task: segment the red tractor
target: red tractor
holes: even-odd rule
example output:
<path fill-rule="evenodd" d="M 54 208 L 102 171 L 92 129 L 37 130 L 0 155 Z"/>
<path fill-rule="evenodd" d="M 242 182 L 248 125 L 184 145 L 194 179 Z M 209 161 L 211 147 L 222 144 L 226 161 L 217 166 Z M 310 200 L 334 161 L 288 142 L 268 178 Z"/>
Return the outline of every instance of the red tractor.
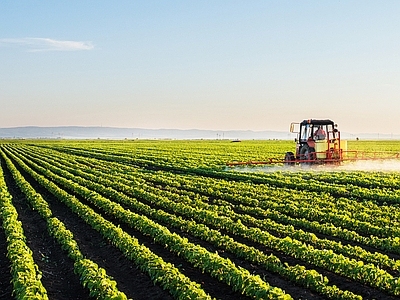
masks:
<path fill-rule="evenodd" d="M 305 120 L 300 123 L 291 123 L 290 132 L 297 133 L 296 144 L 296 152 L 287 152 L 284 159 L 285 164 L 290 165 L 294 164 L 298 162 L 311 164 L 318 163 L 339 163 L 343 160 L 344 156 L 347 151 L 347 141 L 341 140 L 340 133 L 337 129 L 333 121 L 329 120 L 322 120 L 308 119 L 310 120 Z"/>
<path fill-rule="evenodd" d="M 311 119 L 305 120 L 300 123 L 291 123 L 290 132 L 297 133 L 296 141 L 296 148 L 295 153 L 289 151 L 285 154 L 284 159 L 268 158 L 263 161 L 248 161 L 244 162 L 236 161 L 227 163 L 228 166 L 247 165 L 278 164 L 283 164 L 289 166 L 300 164 L 340 164 L 344 161 L 373 160 L 377 160 L 400 159 L 400 152 L 381 152 L 347 151 L 347 140 L 341 140 L 340 133 L 337 129 L 337 125 L 332 120 L 322 120 Z"/>

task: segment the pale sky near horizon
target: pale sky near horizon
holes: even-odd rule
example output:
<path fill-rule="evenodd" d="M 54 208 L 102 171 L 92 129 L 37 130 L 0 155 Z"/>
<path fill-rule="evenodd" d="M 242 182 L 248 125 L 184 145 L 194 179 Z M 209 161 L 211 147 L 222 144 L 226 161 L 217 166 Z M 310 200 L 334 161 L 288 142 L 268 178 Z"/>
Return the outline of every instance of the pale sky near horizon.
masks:
<path fill-rule="evenodd" d="M 289 123 L 311 118 L 328 118 L 337 122 L 341 131 L 356 133 L 387 133 L 400 134 L 400 1 L 221 1 L 7 1 L 0 2 L 0 127 L 33 126 L 63 126 L 68 125 L 155 128 L 234 130 L 289 130 Z"/>

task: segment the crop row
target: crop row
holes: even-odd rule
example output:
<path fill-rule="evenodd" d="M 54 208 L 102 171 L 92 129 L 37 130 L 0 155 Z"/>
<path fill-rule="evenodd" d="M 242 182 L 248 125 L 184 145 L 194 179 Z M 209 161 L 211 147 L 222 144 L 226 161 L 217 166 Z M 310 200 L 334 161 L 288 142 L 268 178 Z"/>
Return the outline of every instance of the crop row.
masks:
<path fill-rule="evenodd" d="M 195 217 L 196 213 L 207 221 L 211 222 L 212 225 L 221 224 L 225 230 L 231 229 L 236 234 L 240 234 L 246 237 L 250 236 L 259 242 L 266 244 L 270 247 L 275 247 L 275 249 L 286 252 L 309 262 L 343 274 L 351 278 L 365 282 L 373 286 L 377 286 L 383 289 L 388 288 L 394 293 L 398 293 L 397 280 L 382 270 L 371 265 L 365 265 L 355 261 L 339 256 L 332 252 L 318 250 L 287 238 L 283 239 L 278 239 L 256 228 L 248 228 L 239 222 L 220 217 L 214 213 L 207 211 L 194 210 L 191 217 Z M 48 164 L 46 168 L 52 168 Z M 326 259 L 326 263 L 322 262 Z"/>
<path fill-rule="evenodd" d="M 197 164 L 185 163 L 179 153 L 174 153 L 174 155 L 152 155 L 154 151 L 145 151 L 141 153 L 136 149 L 134 153 L 130 153 L 125 147 L 123 152 L 120 147 L 106 150 L 103 148 L 94 149 L 92 148 L 88 149 L 64 147 L 61 151 L 69 152 L 91 157 L 135 164 L 142 167 L 149 167 L 167 170 L 186 170 L 190 169 L 200 175 L 215 176 L 221 176 L 237 180 L 252 180 L 253 182 L 269 184 L 280 187 L 282 186 L 300 190 L 318 191 L 328 192 L 337 197 L 353 197 L 357 199 L 367 199 L 381 203 L 400 203 L 400 190 L 393 189 L 394 186 L 398 186 L 399 179 L 393 184 L 380 185 L 375 188 L 370 185 L 366 188 L 364 182 L 359 185 L 353 180 L 348 180 L 342 179 L 339 184 L 331 180 L 330 185 L 315 179 L 309 175 L 307 180 L 302 176 L 294 172 L 288 172 L 284 175 L 280 172 L 276 172 L 265 174 L 241 174 L 239 175 L 234 172 L 226 177 L 226 171 L 221 174 L 215 174 L 221 172 L 205 167 L 208 165 L 200 163 L 203 167 L 199 169 L 199 161 Z M 177 155 L 179 158 L 179 164 L 176 160 Z M 290 177 L 290 181 L 284 180 Z"/>
<path fill-rule="evenodd" d="M 151 278 L 178 299 L 196 298 L 197 299 L 212 299 L 201 288 L 199 284 L 192 281 L 171 264 L 164 261 L 161 257 L 157 256 L 146 247 L 140 244 L 137 239 L 129 235 L 117 226 L 105 219 L 89 207 L 83 204 L 74 197 L 43 176 L 35 172 L 31 169 L 21 160 L 5 149 L 6 154 L 15 161 L 39 183 L 66 205 L 75 213 L 96 230 L 100 232 L 105 238 L 113 243 L 118 248 L 130 259 L 139 266 L 142 271 L 148 274 Z"/>
<path fill-rule="evenodd" d="M 273 205 L 281 211 L 290 215 L 296 218 L 304 218 L 311 221 L 316 220 L 342 227 L 352 231 L 358 229 L 363 236 L 375 235 L 383 237 L 387 236 L 392 237 L 400 236 L 400 226 L 395 226 L 400 223 L 400 210 L 394 207 L 378 206 L 371 202 L 363 201 L 362 203 L 346 198 L 333 198 L 327 191 L 315 192 L 311 192 L 306 188 L 313 183 L 304 183 L 298 188 L 306 191 L 300 191 L 294 194 L 292 191 L 293 183 L 281 178 L 281 183 L 282 187 L 277 189 L 264 183 L 265 176 L 260 178 L 261 175 L 249 174 L 232 174 L 228 172 L 222 173 L 218 171 L 209 171 L 202 170 L 207 176 L 245 181 L 250 179 L 258 185 L 250 185 L 245 182 L 231 183 L 222 179 L 218 181 L 197 176 L 193 180 L 188 176 L 176 176 L 171 173 L 167 175 L 167 184 L 176 184 L 176 180 L 182 180 L 186 186 L 190 181 L 195 183 L 196 192 L 200 192 L 215 197 L 229 197 L 225 200 L 238 201 L 245 195 L 247 199 L 252 198 L 253 205 L 257 205 L 270 197 L 283 200 L 279 202 L 274 201 Z M 114 161 L 121 161 L 119 156 L 117 160 L 112 156 L 101 155 L 99 158 Z M 273 177 L 270 183 L 279 182 L 277 175 L 268 175 Z M 270 201 L 266 201 L 266 205 L 270 206 Z M 126 162 L 126 157 L 121 160 Z M 246 195 L 243 191 L 248 191 Z M 83 150 L 78 151 L 82 154 Z M 258 202 L 254 199 L 260 199 Z M 132 165 L 128 168 L 132 169 Z M 156 180 L 160 180 L 158 176 Z"/>
<path fill-rule="evenodd" d="M 345 209 L 330 206 L 330 215 L 337 213 L 337 226 L 331 223 L 323 223 L 324 217 L 316 223 L 316 218 L 310 218 L 315 213 L 320 211 L 313 204 L 317 205 L 316 198 L 323 206 L 345 201 L 346 199 L 333 199 L 329 196 L 318 197 L 318 195 L 311 195 L 304 194 L 298 195 L 280 190 L 269 189 L 259 190 L 261 186 L 257 185 L 255 191 L 253 186 L 245 183 L 234 183 L 221 180 L 217 181 L 209 178 L 205 178 L 161 172 L 142 172 L 127 166 L 108 163 L 103 162 L 103 169 L 135 182 L 139 181 L 142 186 L 146 186 L 146 182 L 153 182 L 164 185 L 175 192 L 184 188 L 207 196 L 221 198 L 229 202 L 215 201 L 213 203 L 220 203 L 219 207 L 214 206 L 209 209 L 227 210 L 231 207 L 266 220 L 262 228 L 268 228 L 268 220 L 273 220 L 287 225 L 285 230 L 290 232 L 292 226 L 337 237 L 343 239 L 399 254 L 400 237 L 385 235 L 388 237 L 380 238 L 372 235 L 368 236 L 365 231 L 361 231 L 364 235 L 342 227 L 346 225 L 345 219 L 351 221 L 347 227 L 352 229 L 351 225 L 355 222 L 351 217 L 346 215 L 339 218 L 340 214 Z M 335 246 L 334 242 L 321 242 L 320 245 L 332 245 L 331 249 L 339 249 L 346 252 L 349 247 Z M 377 254 L 372 256 L 370 262 L 388 259 L 384 256 Z M 359 253 L 359 247 L 351 251 L 364 259 L 370 255 L 366 253 Z M 308 237 L 301 234 L 309 244 L 316 239 L 312 235 Z M 377 228 L 377 226 L 370 226 L 368 222 L 358 223 L 364 226 L 359 228 Z M 201 197 L 196 197 L 193 205 L 198 206 L 202 204 L 198 201 Z M 160 194 L 168 194 L 169 198 L 174 196 L 163 189 Z M 98 160 L 96 166 L 91 164 L 91 168 L 101 168 Z M 392 267 L 397 268 L 397 263 L 388 262 Z M 375 207 L 375 212 L 379 214 L 379 207 Z M 302 200 L 303 196 L 307 199 L 306 203 Z M 300 236 L 291 235 L 299 240 Z M 83 159 L 74 157 L 75 161 Z M 349 205 L 353 203 L 348 199 Z M 175 201 L 183 201 L 176 198 Z M 383 227 L 384 231 L 389 227 Z M 312 244 L 318 247 L 317 243 Z M 274 225 L 269 222 L 270 226 Z"/>
<path fill-rule="evenodd" d="M 273 255 L 268 256 L 253 247 L 239 243 L 215 230 L 211 230 L 205 225 L 193 221 L 189 221 L 175 215 L 151 207 L 121 193 L 111 188 L 115 188 L 126 193 L 140 195 L 140 189 L 132 189 L 132 181 L 121 179 L 110 181 L 115 178 L 106 179 L 111 176 L 104 173 L 102 174 L 90 175 L 90 170 L 65 167 L 62 169 L 53 168 L 57 163 L 52 161 L 53 170 L 68 179 L 76 181 L 80 184 L 95 190 L 115 200 L 128 206 L 132 209 L 155 219 L 166 223 L 170 226 L 178 228 L 205 240 L 251 262 L 261 264 L 268 270 L 276 272 L 288 279 L 294 281 L 298 284 L 302 284 L 321 293 L 330 298 L 337 299 L 358 299 L 358 297 L 350 292 L 341 290 L 334 286 L 329 286 L 326 278 L 314 270 L 308 270 L 302 266 L 289 266 L 280 262 L 278 258 Z M 158 204 L 162 203 L 160 206 L 171 210 L 184 216 L 188 209 L 185 205 L 177 205 L 166 197 L 146 194 L 146 199 L 153 197 Z M 74 172 L 76 176 L 73 176 L 62 170 Z M 90 181 L 80 179 L 79 175 L 90 179 Z M 105 184 L 108 188 L 100 184 L 94 182 Z M 116 211 L 120 216 L 121 212 Z"/>
<path fill-rule="evenodd" d="M 47 292 L 41 281 L 41 273 L 38 267 L 34 262 L 31 249 L 26 245 L 26 238 L 21 223 L 18 219 L 18 214 L 12 202 L 12 198 L 7 189 L 2 169 L 0 166 L 0 215 L 2 222 L 2 228 L 4 229 L 7 240 L 7 256 L 11 263 L 11 270 L 13 289 L 16 299 L 48 299 Z"/>
<path fill-rule="evenodd" d="M 254 197 L 258 195 L 273 192 L 281 197 L 281 189 L 286 190 L 291 198 L 295 197 L 296 202 L 300 204 L 298 208 L 292 206 L 288 209 L 293 213 L 299 212 L 295 217 L 306 217 L 301 209 L 311 207 L 315 208 L 313 213 L 307 218 L 311 219 L 325 220 L 338 226 L 345 226 L 348 230 L 361 229 L 366 235 L 391 236 L 400 236 L 400 209 L 392 206 L 381 206 L 374 203 L 379 196 L 385 202 L 398 201 L 398 196 L 391 190 L 386 191 L 369 189 L 351 185 L 336 185 L 326 184 L 313 179 L 305 181 L 299 176 L 287 176 L 279 172 L 263 174 L 247 174 L 206 169 L 189 169 L 176 166 L 152 165 L 164 170 L 181 171 L 211 178 L 224 179 L 219 182 L 226 190 L 220 189 L 220 193 L 224 193 L 231 197 L 237 197 L 234 188 L 227 190 L 226 180 L 232 180 L 246 183 L 251 182 L 261 186 L 261 191 L 255 190 Z M 73 149 L 79 155 L 131 165 L 136 163 L 140 166 L 148 166 L 152 164 L 151 160 L 141 161 L 126 155 L 105 154 L 101 152 L 86 151 L 81 149 Z M 333 215 L 329 215 L 332 205 L 340 205 L 340 209 Z M 301 198 L 311 199 L 317 197 L 317 201 L 305 201 Z M 297 196 L 292 193 L 293 189 L 297 190 Z M 71 149 L 62 149 L 62 151 L 70 152 Z M 206 189 L 211 188 L 206 182 Z M 362 198 L 362 202 L 354 201 Z M 321 202 L 324 198 L 326 201 Z"/>
<path fill-rule="evenodd" d="M 291 225 L 284 225 L 270 219 L 269 217 L 271 213 L 265 213 L 264 210 L 250 206 L 239 205 L 240 210 L 249 214 L 248 216 L 242 213 L 238 214 L 229 209 L 229 203 L 223 201 L 221 206 L 210 205 L 205 203 L 201 204 L 197 201 L 192 201 L 186 196 L 182 197 L 165 190 L 161 190 L 147 186 L 145 181 L 139 181 L 140 188 L 152 193 L 160 197 L 166 197 L 170 200 L 187 204 L 193 207 L 211 210 L 218 209 L 219 215 L 225 215 L 235 220 L 240 220 L 246 224 L 265 230 L 275 232 L 282 236 L 287 236 L 307 243 L 321 249 L 331 249 L 346 256 L 360 259 L 366 262 L 373 263 L 382 267 L 389 268 L 393 270 L 399 271 L 400 267 L 400 261 L 396 261 L 388 258 L 388 256 L 378 252 L 371 253 L 358 246 L 344 245 L 336 241 L 325 239 L 319 239 L 315 234 L 297 230 Z M 56 166 L 77 176 L 83 177 L 91 181 L 110 186 L 116 186 L 120 191 L 129 193 L 133 182 L 137 181 L 137 177 L 131 177 L 127 179 L 114 175 L 110 175 L 105 172 L 96 171 L 93 166 L 89 167 L 75 162 L 68 163 L 68 158 L 63 156 L 62 161 L 56 162 L 54 156 L 48 158 L 42 153 L 39 160 L 44 160 L 53 166 Z M 282 214 L 275 215 L 275 219 L 279 220 L 283 218 Z M 263 218 L 255 218 L 250 215 L 256 215 Z M 128 174 L 124 172 L 125 176 Z"/>
<path fill-rule="evenodd" d="M 101 207 L 106 213 L 120 218 L 125 222 L 146 234 L 154 238 L 155 241 L 167 246 L 172 251 L 183 257 L 197 267 L 232 286 L 233 290 L 240 290 L 242 293 L 259 298 L 272 299 L 291 299 L 290 295 L 285 295 L 283 291 L 277 288 L 271 286 L 265 282 L 258 276 L 251 275 L 248 270 L 236 267 L 232 262 L 219 256 L 217 253 L 211 253 L 199 245 L 195 245 L 175 234 L 170 233 L 168 229 L 156 223 L 145 217 L 123 209 L 120 205 L 111 201 L 84 187 L 58 176 L 43 168 L 36 166 L 40 172 L 79 194 L 86 199 L 90 201 L 95 205 Z M 34 173 L 24 163 L 10 153 L 10 154 L 27 172 Z"/>
<path fill-rule="evenodd" d="M 349 184 L 369 189 L 374 188 L 382 188 L 392 190 L 396 190 L 400 189 L 400 179 L 397 173 L 391 172 L 386 173 L 384 172 L 369 172 L 368 175 L 364 172 L 359 171 L 347 172 L 341 171 L 343 172 L 331 172 L 327 173 L 305 172 L 301 174 L 293 174 L 295 177 L 300 176 L 304 180 L 314 179 L 314 178 L 327 183 L 332 183 L 344 185 L 348 185 Z M 291 174 L 285 174 L 290 176 Z"/>
<path fill-rule="evenodd" d="M 79 275 L 83 286 L 89 287 L 90 295 L 99 299 L 110 299 L 121 300 L 128 298 L 116 288 L 116 282 L 109 277 L 103 268 L 99 268 L 97 264 L 83 256 L 76 241 L 74 240 L 72 232 L 68 230 L 60 220 L 52 216 L 52 213 L 46 201 L 32 187 L 24 178 L 15 167 L 8 157 L 5 156 L 4 152 L 1 153 L 17 185 L 25 195 L 32 208 L 38 212 L 42 218 L 46 221 L 49 233 L 54 237 L 61 246 L 63 250 L 67 251 L 68 255 L 74 262 L 74 272 Z"/>
<path fill-rule="evenodd" d="M 391 236 L 391 232 L 398 229 L 393 226 L 389 226 L 393 220 L 385 207 L 378 207 L 374 205 L 363 214 L 369 212 L 379 216 L 375 218 L 380 223 L 383 219 L 381 211 L 384 215 L 387 223 L 383 228 L 365 221 L 357 221 L 356 215 L 348 215 L 347 212 L 353 210 L 347 207 L 354 205 L 359 209 L 359 203 L 344 198 L 334 199 L 326 195 L 300 193 L 295 195 L 287 190 L 266 188 L 261 190 L 258 184 L 254 190 L 254 186 L 244 183 L 234 183 L 222 180 L 218 181 L 208 178 L 179 175 L 171 173 L 135 172 L 133 176 L 128 175 L 133 172 L 132 167 L 127 167 L 113 172 L 119 172 L 120 176 L 132 180 L 151 183 L 167 185 L 168 190 L 182 191 L 182 188 L 211 197 L 221 198 L 228 201 L 221 208 L 225 210 L 235 202 L 240 210 L 255 213 L 261 217 L 271 219 L 293 226 L 333 236 L 396 253 L 400 252 L 400 237 Z M 316 202 L 320 205 L 329 207 L 328 215 L 323 215 Z M 381 238 L 371 235 L 371 233 L 378 233 L 385 236 Z M 113 169 L 108 164 L 106 168 L 110 173 Z M 370 220 L 374 219 L 372 215 L 368 215 Z M 197 196 L 196 205 L 200 204 Z M 362 235 L 354 231 L 358 229 Z M 255 191 L 247 194 L 250 189 Z M 334 207 L 333 203 L 340 207 Z M 327 220 L 325 224 L 322 220 Z M 345 203 L 346 208 L 342 207 Z"/>

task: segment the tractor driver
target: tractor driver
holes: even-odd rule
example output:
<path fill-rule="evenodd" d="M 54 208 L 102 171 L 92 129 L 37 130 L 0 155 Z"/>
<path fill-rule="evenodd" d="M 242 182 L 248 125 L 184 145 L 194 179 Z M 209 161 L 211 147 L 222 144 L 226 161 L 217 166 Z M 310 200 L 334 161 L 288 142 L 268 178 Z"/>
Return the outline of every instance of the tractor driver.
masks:
<path fill-rule="evenodd" d="M 326 133 L 323 129 L 322 126 L 319 126 L 317 130 L 315 131 L 314 136 L 315 140 L 324 140 L 326 137 Z"/>

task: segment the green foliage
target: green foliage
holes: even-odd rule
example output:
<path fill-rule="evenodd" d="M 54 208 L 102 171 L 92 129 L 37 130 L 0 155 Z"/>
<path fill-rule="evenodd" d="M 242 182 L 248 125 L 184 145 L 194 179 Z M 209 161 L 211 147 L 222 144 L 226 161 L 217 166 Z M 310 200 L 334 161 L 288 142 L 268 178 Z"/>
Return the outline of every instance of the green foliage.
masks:
<path fill-rule="evenodd" d="M 47 292 L 41 281 L 41 273 L 38 267 L 34 262 L 31 249 L 26 244 L 26 240 L 21 222 L 18 219 L 18 213 L 13 205 L 11 196 L 8 192 L 1 167 L 0 168 L 0 218 L 2 221 L 2 228 L 4 229 L 7 240 L 7 256 L 11 263 L 11 271 L 13 287 L 13 293 L 16 299 L 48 299 Z"/>
<path fill-rule="evenodd" d="M 93 296 L 97 299 L 127 299 L 126 295 L 117 290 L 116 283 L 106 273 L 104 269 L 98 267 L 96 264 L 89 260 L 84 258 L 80 251 L 77 243 L 73 238 L 73 234 L 65 226 L 61 221 L 54 217 L 52 217 L 52 213 L 46 201 L 36 192 L 15 167 L 9 158 L 5 156 L 3 152 L 1 152 L 5 161 L 17 184 L 20 188 L 33 208 L 37 210 L 42 217 L 46 220 L 49 232 L 58 242 L 61 246 L 75 262 L 74 267 L 74 271 L 81 276 L 81 281 L 84 286 L 88 287 L 91 296 Z M 17 257 L 13 257 L 9 259 L 13 261 L 20 258 Z M 14 287 L 14 291 L 16 291 L 16 287 Z"/>
<path fill-rule="evenodd" d="M 311 267 L 321 268 L 393 295 L 400 295 L 400 261 L 395 259 L 400 252 L 400 173 L 356 172 L 319 173 L 307 172 L 235 172 L 224 167 L 225 162 L 235 160 L 261 160 L 272 156 L 279 158 L 287 151 L 293 151 L 294 143 L 277 141 L 230 143 L 226 141 L 183 141 L 69 142 L 61 141 L 3 146 L 5 153 L 89 224 L 122 251 L 156 282 L 178 299 L 209 297 L 198 284 L 185 277 L 178 269 L 156 256 L 117 226 L 107 221 L 64 190 L 72 190 L 102 212 L 140 231 L 202 271 L 231 286 L 233 290 L 255 298 L 274 299 L 291 299 L 290 295 L 243 268 L 236 266 L 232 261 L 191 242 L 172 231 L 178 230 L 211 244 L 220 252 L 224 252 L 258 265 L 286 279 L 331 299 L 362 299 L 360 296 L 330 284 L 329 280 Z M 66 237 L 65 247 L 72 257 L 82 260 L 78 247 L 71 237 Z M 291 265 L 272 254 L 259 250 L 259 246 L 295 258 L 300 264 Z M 86 278 L 95 278 L 94 274 L 106 274 L 95 270 L 95 264 L 82 264 Z M 45 218 L 50 216 L 45 202 L 36 207 Z M 93 283 L 84 283 L 96 290 L 101 289 Z M 392 151 L 400 144 L 393 144 L 390 149 L 379 149 Z M 54 219 L 54 228 L 60 227 Z"/>

